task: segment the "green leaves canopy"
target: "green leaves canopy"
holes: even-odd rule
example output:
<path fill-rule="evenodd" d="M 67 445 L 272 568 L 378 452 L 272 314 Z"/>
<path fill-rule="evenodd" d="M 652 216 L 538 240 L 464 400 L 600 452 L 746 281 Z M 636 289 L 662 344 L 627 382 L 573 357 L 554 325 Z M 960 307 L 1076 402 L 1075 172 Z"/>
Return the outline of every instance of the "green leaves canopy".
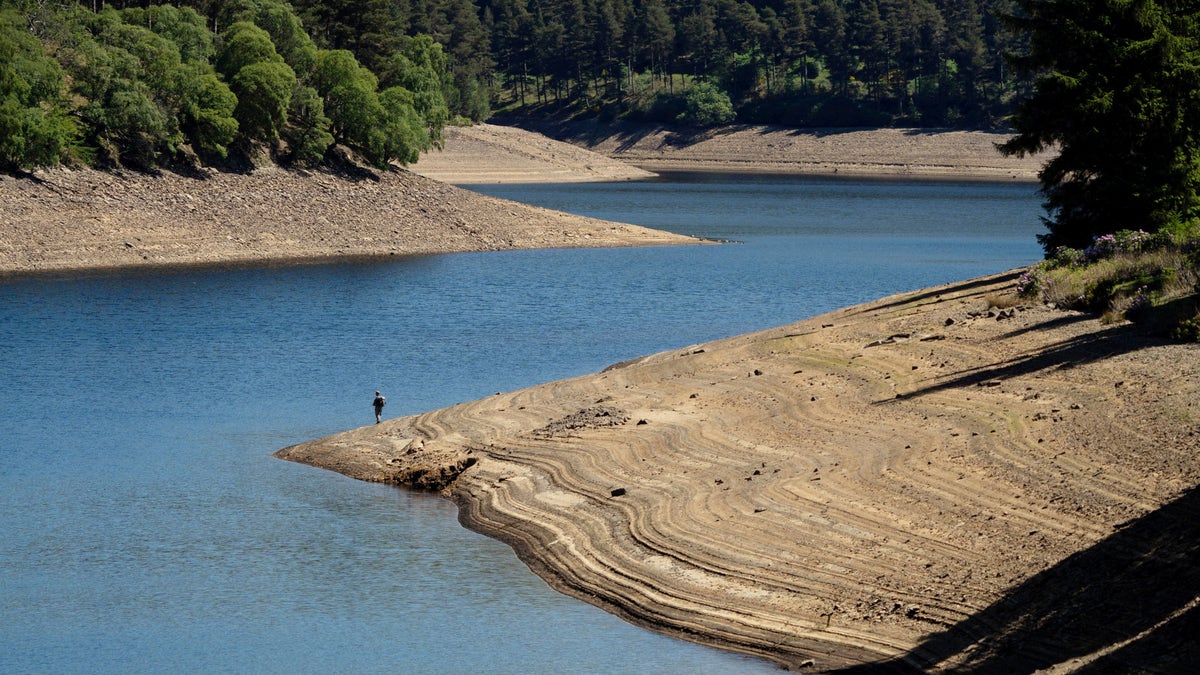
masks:
<path fill-rule="evenodd" d="M 62 70 L 55 61 L 44 54 L 41 43 L 26 30 L 22 30 L 20 14 L 3 10 L 0 14 L 0 169 L 8 170 L 56 164 L 76 138 L 76 127 L 63 111 L 64 80 Z"/>

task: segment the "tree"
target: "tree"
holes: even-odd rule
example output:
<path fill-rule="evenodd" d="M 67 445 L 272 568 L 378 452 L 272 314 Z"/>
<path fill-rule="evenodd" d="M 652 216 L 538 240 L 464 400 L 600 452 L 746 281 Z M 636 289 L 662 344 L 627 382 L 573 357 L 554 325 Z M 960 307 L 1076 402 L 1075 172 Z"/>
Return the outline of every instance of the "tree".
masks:
<path fill-rule="evenodd" d="M 101 162 L 150 169 L 156 166 L 163 151 L 173 152 L 175 144 L 181 139 L 176 118 L 170 111 L 177 84 L 176 74 L 181 63 L 178 50 L 172 43 L 143 27 L 124 24 L 120 13 L 108 8 L 82 22 L 61 55 L 72 84 L 72 93 L 78 100 L 76 112 L 82 121 L 85 142 L 96 151 Z"/>
<path fill-rule="evenodd" d="M 297 86 L 292 95 L 288 113 L 288 124 L 282 135 L 288 146 L 288 160 L 299 164 L 314 165 L 322 160 L 329 146 L 333 144 L 335 138 L 328 132 L 331 122 L 324 112 L 324 106 L 322 98 L 314 88 L 307 86 Z"/>
<path fill-rule="evenodd" d="M 217 67 L 230 82 L 230 88 L 237 97 L 237 104 L 234 113 L 241 134 L 248 139 L 272 143 L 279 139 L 285 125 L 293 91 L 297 84 L 296 74 L 277 52 L 268 33 L 252 23 L 243 21 L 232 24 L 222 35 L 223 46 L 218 56 Z"/>
<path fill-rule="evenodd" d="M 393 56 L 386 71 L 389 75 L 383 80 L 388 85 L 402 87 L 411 93 L 412 98 L 411 105 L 422 119 L 430 142 L 439 146 L 443 140 L 443 129 L 449 118 L 449 111 L 443 90 L 443 79 L 447 72 L 447 59 L 442 47 L 428 35 L 420 35 L 409 40 L 403 51 Z M 421 150 L 428 149 L 428 145 Z"/>
<path fill-rule="evenodd" d="M 41 44 L 31 33 L 20 28 L 20 16 L 13 12 L 0 12 L 0 171 L 56 164 L 76 138 L 76 128 L 66 114 L 63 95 L 65 84 L 62 71 L 56 62 L 45 55 Z"/>
<path fill-rule="evenodd" d="M 238 100 L 234 115 L 243 134 L 249 138 L 269 142 L 278 140 L 286 122 L 292 93 L 297 81 L 293 70 L 284 63 L 275 60 L 250 64 L 240 69 L 233 79 L 231 89 L 236 93 Z"/>
<path fill-rule="evenodd" d="M 688 92 L 686 98 L 686 111 L 680 114 L 678 121 L 685 124 L 700 126 L 709 126 L 726 124 L 734 120 L 735 114 L 729 96 L 717 86 L 708 82 L 701 82 L 692 87 Z"/>
<path fill-rule="evenodd" d="M 318 52 L 312 83 L 323 98 L 325 111 L 331 121 L 330 130 L 335 138 L 357 148 L 370 156 L 375 148 L 382 144 L 371 136 L 384 121 L 384 111 L 378 98 L 376 77 L 358 63 L 353 54 L 345 50 L 323 50 Z"/>
<path fill-rule="evenodd" d="M 316 55 L 316 47 L 290 5 L 280 0 L 233 0 L 223 5 L 222 12 L 226 23 L 249 22 L 266 31 L 276 53 L 299 75 L 307 74 L 314 66 Z"/>
<path fill-rule="evenodd" d="M 847 32 L 847 16 L 840 4 L 834 0 L 821 0 L 816 11 L 816 28 L 814 36 L 817 49 L 824 55 L 825 66 L 828 71 L 834 94 L 846 96 L 849 92 L 849 84 L 852 71 L 852 58 L 846 44 Z"/>
<path fill-rule="evenodd" d="M 380 93 L 379 98 L 383 113 L 379 148 L 374 148 L 375 161 L 380 166 L 393 159 L 405 165 L 417 162 L 421 151 L 429 149 L 431 143 L 423 120 L 414 108 L 412 93 L 402 87 L 392 87 Z"/>
<path fill-rule="evenodd" d="M 652 74 L 667 80 L 668 68 L 676 33 L 663 0 L 645 0 L 638 15 L 638 25 L 637 34 L 643 59 L 647 63 Z"/>
<path fill-rule="evenodd" d="M 1199 14 L 1194 3 L 1181 0 L 1019 0 L 1020 13 L 1009 17 L 1010 24 L 1030 37 L 1030 52 L 1015 62 L 1023 69 L 1038 73 L 1032 95 L 1020 102 L 1011 120 L 1018 134 L 1000 148 L 1007 154 L 1021 156 L 1054 148 L 1060 151 L 1040 171 L 1041 190 L 1046 199 L 1048 233 L 1039 238 L 1048 253 L 1060 246 L 1083 247 L 1098 235 L 1137 228 L 1153 231 L 1194 223 L 1200 215 L 1200 114 L 1195 102 L 1200 94 Z"/>
<path fill-rule="evenodd" d="M 227 148 L 234 138 L 238 129 L 238 123 L 234 115 L 238 100 L 228 86 L 218 78 L 210 65 L 207 61 L 184 64 L 179 71 L 179 121 L 180 129 L 198 153 L 223 158 L 227 157 Z"/>

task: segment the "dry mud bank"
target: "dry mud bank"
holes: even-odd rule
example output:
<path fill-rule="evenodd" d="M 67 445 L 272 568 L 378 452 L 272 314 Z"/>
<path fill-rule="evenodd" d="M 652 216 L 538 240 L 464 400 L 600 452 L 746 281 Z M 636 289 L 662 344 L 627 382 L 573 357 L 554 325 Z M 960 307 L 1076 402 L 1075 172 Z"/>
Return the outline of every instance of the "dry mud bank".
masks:
<path fill-rule="evenodd" d="M 433 179 L 457 184 L 486 183 L 608 182 L 654 178 L 654 173 L 571 144 L 518 128 L 488 124 L 481 124 L 468 127 L 446 127 L 444 149 L 427 151 L 410 169 L 416 173 Z"/>
<path fill-rule="evenodd" d="M 557 139 L 639 168 L 655 172 L 690 171 L 832 175 L 910 179 L 972 180 L 1034 182 L 1046 155 L 1022 158 L 1003 157 L 994 146 L 1010 138 L 1009 134 L 981 131 L 910 129 L 802 129 L 774 126 L 737 125 L 707 130 L 689 130 L 657 125 L 586 121 L 556 123 L 520 120 L 513 123 L 531 132 Z M 453 136 L 447 142 L 447 153 L 457 152 Z M 444 179 L 456 182 L 443 172 Z"/>
<path fill-rule="evenodd" d="M 0 177 L 0 276 L 89 270 L 309 261 L 518 248 L 595 247 L 695 243 L 695 239 L 635 226 L 580 217 L 479 195 L 402 170 L 352 178 L 326 173 L 295 172 L 262 167 L 248 174 L 208 172 L 196 178 L 166 172 L 156 175 L 60 170 L 39 172 L 32 178 Z"/>
<path fill-rule="evenodd" d="M 612 366 L 602 373 L 546 384 L 293 446 L 277 455 L 367 480 L 441 490 L 458 503 L 464 524 L 509 543 L 534 571 L 565 592 L 667 634 L 762 656 L 805 670 L 1028 672 L 1034 670 L 1181 671 L 1200 662 L 1200 565 L 1200 347 L 1150 341 L 1130 328 L 1042 306 L 988 307 L 1012 289 L 1013 273 L 878 300 L 764 332 L 679 349 Z"/>

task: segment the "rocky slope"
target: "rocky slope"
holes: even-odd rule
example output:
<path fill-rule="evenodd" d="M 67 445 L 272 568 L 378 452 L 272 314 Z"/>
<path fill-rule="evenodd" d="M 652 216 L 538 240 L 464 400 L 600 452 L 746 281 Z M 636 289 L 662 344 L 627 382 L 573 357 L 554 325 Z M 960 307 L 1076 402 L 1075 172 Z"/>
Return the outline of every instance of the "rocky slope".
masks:
<path fill-rule="evenodd" d="M 196 178 L 169 173 L 154 175 L 61 170 L 39 172 L 31 178 L 0 177 L 0 275 L 191 265 L 276 263 L 515 248 L 590 247 L 695 243 L 694 239 L 640 227 L 585 218 L 482 196 L 402 170 L 349 176 L 262 168 L 247 174 L 207 172 Z"/>

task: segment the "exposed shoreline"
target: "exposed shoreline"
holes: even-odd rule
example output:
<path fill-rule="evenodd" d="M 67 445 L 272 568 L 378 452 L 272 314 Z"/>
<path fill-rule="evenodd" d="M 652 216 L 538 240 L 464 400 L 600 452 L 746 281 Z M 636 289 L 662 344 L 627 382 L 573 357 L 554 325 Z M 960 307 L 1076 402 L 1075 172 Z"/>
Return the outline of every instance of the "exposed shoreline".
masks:
<path fill-rule="evenodd" d="M 157 271 L 190 267 L 257 266 L 358 260 L 411 255 L 514 249 L 696 244 L 698 239 L 642 227 L 577 216 L 484 196 L 402 170 L 357 177 L 262 168 L 248 174 L 209 172 L 198 178 L 165 172 L 155 175 L 62 169 L 38 172 L 35 179 L 0 178 L 0 278 L 138 270 Z"/>
<path fill-rule="evenodd" d="M 775 660 L 786 667 L 827 671 L 873 663 L 892 670 L 1011 672 L 1067 672 L 1088 663 L 1119 671 L 1135 668 L 1171 671 L 1200 660 L 1193 632 L 1200 615 L 1200 490 L 1200 349 L 1146 338 L 1132 328 L 1042 306 L 989 307 L 989 301 L 1011 293 L 1015 272 L 885 298 L 767 331 L 681 348 L 611 367 L 603 372 L 503 394 L 286 448 L 278 456 L 369 480 L 439 490 L 458 503 L 464 525 L 509 543 L 524 561 L 555 588 L 666 634 Z"/>
<path fill-rule="evenodd" d="M 1038 161 L 1000 158 L 991 145 L 1001 137 L 983 132 L 929 132 L 909 130 L 801 130 L 760 127 L 734 127 L 686 136 L 662 127 L 590 124 L 547 125 L 545 131 L 565 140 L 556 140 L 529 130 L 491 125 L 447 129 L 446 150 L 425 155 L 412 169 L 383 172 L 356 171 L 351 176 L 263 167 L 246 174 L 205 171 L 193 177 L 166 172 L 156 175 L 60 169 L 36 172 L 34 179 L 0 178 L 0 278 L 210 267 L 280 265 L 503 249 L 698 244 L 696 238 L 555 212 L 479 195 L 446 183 L 622 181 L 654 178 L 650 170 L 761 172 L 934 180 L 1032 180 Z"/>
<path fill-rule="evenodd" d="M 1200 348 L 1147 339 L 1132 328 L 1038 305 L 989 310 L 989 302 L 1011 294 L 1011 273 L 886 298 L 763 332 L 678 349 L 616 365 L 605 371 L 346 432 L 282 450 L 277 455 L 362 479 L 443 491 L 458 503 L 463 524 L 509 543 L 553 587 L 663 633 L 775 660 L 787 667 L 828 671 L 868 664 L 888 670 L 1066 672 L 1088 665 L 1105 670 L 1179 671 L 1200 662 L 1200 489 Z M 41 172 L 37 180 L 0 179 L 0 277 L 207 266 L 280 264 L 496 249 L 694 243 L 694 239 L 487 198 L 403 171 L 359 178 L 260 169 L 248 175 L 209 173 L 205 179 L 66 171 Z M 865 151 L 855 158 L 766 161 L 798 132 L 741 128 L 686 143 L 651 130 L 607 134 L 559 129 L 555 133 L 580 145 L 516 143 L 541 149 L 519 162 L 495 159 L 488 180 L 465 180 L 472 159 L 458 158 L 456 182 L 637 179 L 580 146 L 650 165 L 657 160 L 704 171 L 761 151 L 757 170 L 891 177 L 987 178 L 975 161 L 879 161 Z M 958 167 L 944 176 L 926 168 Z M 840 142 L 868 136 L 830 135 Z"/>
<path fill-rule="evenodd" d="M 994 145 L 1011 137 L 1004 133 L 977 131 L 903 129 L 803 129 L 743 125 L 689 132 L 665 126 L 586 122 L 521 122 L 523 129 L 492 125 L 447 128 L 446 150 L 427 153 L 412 169 L 423 175 L 454 184 L 559 182 L 638 179 L 662 172 L 711 172 L 830 176 L 910 180 L 942 180 L 1034 183 L 1045 156 L 1014 158 L 1000 156 Z"/>

